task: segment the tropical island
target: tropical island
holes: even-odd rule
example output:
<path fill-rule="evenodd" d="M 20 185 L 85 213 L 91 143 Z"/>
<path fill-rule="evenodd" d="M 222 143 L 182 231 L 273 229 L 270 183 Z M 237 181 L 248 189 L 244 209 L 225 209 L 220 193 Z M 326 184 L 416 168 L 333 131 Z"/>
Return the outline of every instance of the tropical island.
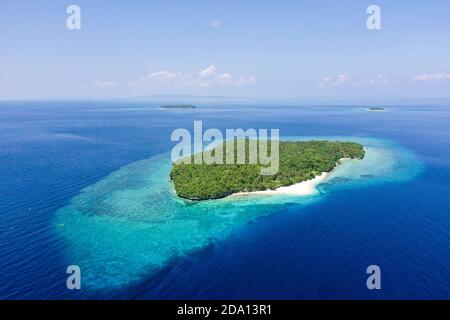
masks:
<path fill-rule="evenodd" d="M 204 200 L 222 198 L 237 193 L 272 190 L 304 182 L 318 177 L 333 170 L 342 159 L 363 159 L 365 152 L 362 145 L 354 142 L 326 141 L 279 141 L 279 168 L 277 173 L 273 175 L 260 175 L 260 169 L 265 166 L 258 162 L 254 164 L 248 164 L 249 139 L 245 139 L 246 160 L 245 164 L 225 164 L 225 152 L 223 164 L 190 164 L 179 160 L 174 163 L 170 174 L 176 193 L 179 197 L 191 200 Z M 234 143 L 235 152 L 238 144 L 235 140 L 221 144 L 208 152 L 215 153 L 218 147 L 225 151 L 228 143 Z M 201 154 L 204 158 L 206 151 Z M 193 154 L 190 160 L 194 158 Z"/>
<path fill-rule="evenodd" d="M 183 104 L 181 105 L 161 105 L 160 108 L 163 109 L 194 109 L 197 107 L 193 105 Z"/>

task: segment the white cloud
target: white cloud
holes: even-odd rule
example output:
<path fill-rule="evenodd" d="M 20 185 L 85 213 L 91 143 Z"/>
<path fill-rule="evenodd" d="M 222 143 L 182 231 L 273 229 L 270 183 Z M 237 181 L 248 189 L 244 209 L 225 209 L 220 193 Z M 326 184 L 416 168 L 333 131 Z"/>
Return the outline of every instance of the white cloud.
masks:
<path fill-rule="evenodd" d="M 335 87 L 345 86 L 362 87 L 381 86 L 389 84 L 389 79 L 382 75 L 377 75 L 374 79 L 368 80 L 363 80 L 353 81 L 350 75 L 346 74 L 342 74 L 335 76 L 326 76 L 321 79 L 316 85 L 318 88 Z"/>
<path fill-rule="evenodd" d="M 226 86 L 242 86 L 254 84 L 257 79 L 253 76 L 244 77 L 246 76 L 236 77 L 229 73 L 219 73 L 214 65 L 212 65 L 194 74 L 179 72 L 175 72 L 164 70 L 153 72 L 131 83 L 131 85 L 163 85 L 182 86 L 203 87 Z"/>
<path fill-rule="evenodd" d="M 422 74 L 414 76 L 411 80 L 411 82 L 433 81 L 435 81 L 450 80 L 450 73 L 446 73 L 442 72 L 440 73 L 426 74 Z"/>
<path fill-rule="evenodd" d="M 93 86 L 99 88 L 110 88 L 115 87 L 119 84 L 118 83 L 114 81 L 104 80 L 96 80 L 98 81 L 94 81 Z"/>
<path fill-rule="evenodd" d="M 210 26 L 213 28 L 219 28 L 220 26 L 220 21 L 216 20 L 217 19 L 212 19 L 210 22 Z"/>
<path fill-rule="evenodd" d="M 349 82 L 352 78 L 347 74 L 341 74 L 335 77 L 329 76 L 322 77 L 322 79 L 316 84 L 318 88 L 323 88 L 332 86 L 333 87 L 337 87 Z"/>
<path fill-rule="evenodd" d="M 143 77 L 138 81 L 143 82 L 150 82 L 154 81 L 161 82 L 171 82 L 172 80 L 176 80 L 180 78 L 182 75 L 182 73 L 176 73 L 164 70 L 160 71 L 158 71 L 151 73 L 146 76 Z"/>

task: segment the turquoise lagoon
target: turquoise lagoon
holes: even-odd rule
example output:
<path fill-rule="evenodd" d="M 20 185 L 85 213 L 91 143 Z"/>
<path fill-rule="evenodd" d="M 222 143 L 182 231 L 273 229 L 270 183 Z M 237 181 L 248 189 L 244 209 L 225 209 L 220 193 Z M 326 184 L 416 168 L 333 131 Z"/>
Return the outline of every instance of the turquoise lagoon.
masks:
<path fill-rule="evenodd" d="M 401 183 L 413 179 L 423 168 L 413 153 L 393 142 L 376 138 L 338 136 L 340 137 L 286 137 L 282 140 L 300 140 L 321 139 L 360 142 L 366 147 L 366 155 L 364 159 L 347 161 L 337 167 L 325 181 L 318 185 L 315 193 L 308 196 L 264 196 L 256 195 L 241 197 L 235 197 L 199 202 L 184 201 L 176 196 L 168 176 L 171 167 L 170 154 L 166 153 L 129 164 L 110 174 L 100 181 L 84 189 L 56 214 L 55 227 L 66 243 L 66 257 L 68 263 L 79 265 L 82 271 L 82 286 L 91 290 L 111 290 L 131 285 L 148 278 L 169 267 L 173 261 L 199 251 L 220 240 L 255 220 L 279 211 L 281 207 L 294 205 L 299 206 L 313 205 L 318 201 L 327 201 L 327 197 L 337 188 L 369 188 L 374 185 L 388 183 Z"/>

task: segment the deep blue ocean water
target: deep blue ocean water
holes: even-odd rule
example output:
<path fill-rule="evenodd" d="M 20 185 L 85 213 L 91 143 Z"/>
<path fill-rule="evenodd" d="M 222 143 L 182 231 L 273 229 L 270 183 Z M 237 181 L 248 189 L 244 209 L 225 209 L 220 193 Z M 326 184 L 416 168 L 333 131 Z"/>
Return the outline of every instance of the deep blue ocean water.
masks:
<path fill-rule="evenodd" d="M 225 105 L 201 106 L 194 110 L 161 110 L 156 106 L 140 103 L 94 102 L 1 102 L 0 111 L 0 299 L 59 299 L 114 298 L 118 299 L 223 298 L 282 298 L 291 299 L 350 298 L 361 299 L 450 298 L 450 106 L 390 106 L 386 112 L 367 112 L 365 107 L 353 106 L 249 106 Z M 71 215 L 72 204 L 83 189 L 106 179 L 126 166 L 140 160 L 153 159 L 167 153 L 174 146 L 169 137 L 175 128 L 192 128 L 194 120 L 203 120 L 204 128 L 279 128 L 282 136 L 336 136 L 383 139 L 403 148 L 415 156 L 421 168 L 411 178 L 393 183 L 381 183 L 359 188 L 335 188 L 327 193 L 327 183 L 321 187 L 322 197 L 306 205 L 291 203 L 274 207 L 271 213 L 249 221 L 192 252 L 171 260 L 152 272 L 143 271 L 127 285 L 119 281 L 116 286 L 105 288 L 86 285 L 79 292 L 66 289 L 66 269 L 78 255 L 88 256 L 89 246 L 105 239 L 88 238 L 82 247 L 73 242 L 75 230 L 66 231 Z M 366 267 L 372 264 L 380 265 L 382 273 L 382 290 L 372 292 L 366 288 Z M 127 261 L 128 256 L 116 256 L 105 262 L 104 267 L 120 269 L 110 261 Z M 142 242 L 128 245 L 126 250 L 143 250 Z M 143 262 L 150 258 L 142 251 Z M 108 229 L 102 236 L 108 238 Z M 88 207 L 95 208 L 95 201 Z"/>

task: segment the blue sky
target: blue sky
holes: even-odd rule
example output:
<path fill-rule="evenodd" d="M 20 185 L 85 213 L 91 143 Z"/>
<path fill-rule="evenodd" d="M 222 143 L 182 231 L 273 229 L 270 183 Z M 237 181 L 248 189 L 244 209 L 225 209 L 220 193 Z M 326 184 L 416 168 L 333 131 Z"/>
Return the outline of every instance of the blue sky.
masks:
<path fill-rule="evenodd" d="M 381 1 L 375 0 L 333 1 L 329 0 L 289 1 L 222 0 L 162 1 L 107 1 L 99 0 L 45 1 L 6 0 L 0 3 L 0 99 L 116 98 L 174 93 L 178 94 L 284 98 L 295 98 L 323 96 L 450 97 L 450 0 Z M 81 30 L 67 30 L 66 25 L 66 7 L 76 3 L 81 9 Z M 367 6 L 375 4 L 381 8 L 382 29 L 369 31 L 366 26 Z"/>

